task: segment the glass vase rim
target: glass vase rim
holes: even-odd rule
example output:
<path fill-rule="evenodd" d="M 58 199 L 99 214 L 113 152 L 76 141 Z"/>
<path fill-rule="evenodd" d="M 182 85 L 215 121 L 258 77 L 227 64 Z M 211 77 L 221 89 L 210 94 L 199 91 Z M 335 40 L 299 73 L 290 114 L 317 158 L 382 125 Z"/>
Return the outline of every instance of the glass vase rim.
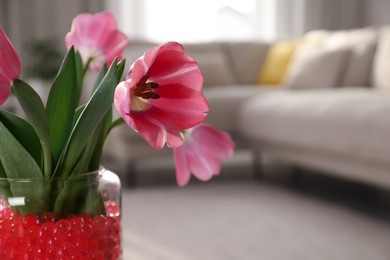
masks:
<path fill-rule="evenodd" d="M 45 181 L 43 182 L 61 181 L 70 180 L 68 179 L 76 180 L 83 179 L 94 176 L 99 176 L 107 169 L 100 165 L 99 169 L 72 176 L 61 176 L 57 177 L 55 176 L 51 178 L 47 178 L 43 176 L 38 178 L 34 178 L 26 177 L 16 178 L 0 177 L 0 182 L 4 181 L 11 182 L 40 182 Z"/>

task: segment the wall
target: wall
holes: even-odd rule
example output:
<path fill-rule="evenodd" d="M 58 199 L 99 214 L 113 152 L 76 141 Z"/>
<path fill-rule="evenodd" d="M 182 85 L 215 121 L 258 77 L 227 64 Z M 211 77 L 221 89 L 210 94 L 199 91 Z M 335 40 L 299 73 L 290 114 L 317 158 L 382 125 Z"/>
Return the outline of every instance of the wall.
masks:
<path fill-rule="evenodd" d="M 364 6 L 364 14 L 363 21 L 364 25 L 368 26 L 379 25 L 390 25 L 390 1 L 388 0 L 365 0 L 363 4 Z"/>
<path fill-rule="evenodd" d="M 308 31 L 318 29 L 336 30 L 341 29 L 349 29 L 359 27 L 362 25 L 363 8 L 362 0 L 281 0 L 277 0 L 277 21 L 277 35 L 281 38 L 299 37 L 300 36 Z"/>
<path fill-rule="evenodd" d="M 0 26 L 4 28 L 6 32 L 15 46 L 21 58 L 22 66 L 27 66 L 28 60 L 26 53 L 26 46 L 34 40 L 51 39 L 56 39 L 65 53 L 64 35 L 70 30 L 72 19 L 81 12 L 97 12 L 104 9 L 104 0 L 15 0 L 0 0 Z"/>

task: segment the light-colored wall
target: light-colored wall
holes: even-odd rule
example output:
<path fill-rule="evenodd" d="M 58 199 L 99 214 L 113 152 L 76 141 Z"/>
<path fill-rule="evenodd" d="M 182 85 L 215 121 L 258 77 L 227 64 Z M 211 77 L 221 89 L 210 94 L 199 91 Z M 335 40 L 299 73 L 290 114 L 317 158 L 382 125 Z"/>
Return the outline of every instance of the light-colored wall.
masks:
<path fill-rule="evenodd" d="M 66 50 L 64 40 L 65 34 L 70 30 L 72 19 L 81 12 L 89 12 L 94 13 L 105 9 L 104 0 L 0 0 L 0 26 L 4 28 L 21 57 L 22 66 L 26 66 L 28 59 L 26 56 L 26 46 L 34 40 L 50 39 L 56 39 L 65 53 Z"/>
<path fill-rule="evenodd" d="M 283 38 L 298 37 L 310 30 L 319 29 L 335 30 L 342 29 L 350 29 L 360 27 L 362 23 L 363 9 L 362 0 L 277 0 L 277 34 Z"/>
<path fill-rule="evenodd" d="M 364 25 L 368 26 L 383 25 L 390 25 L 390 1 L 388 0 L 364 0 L 363 7 L 364 5 L 364 15 L 363 19 Z"/>

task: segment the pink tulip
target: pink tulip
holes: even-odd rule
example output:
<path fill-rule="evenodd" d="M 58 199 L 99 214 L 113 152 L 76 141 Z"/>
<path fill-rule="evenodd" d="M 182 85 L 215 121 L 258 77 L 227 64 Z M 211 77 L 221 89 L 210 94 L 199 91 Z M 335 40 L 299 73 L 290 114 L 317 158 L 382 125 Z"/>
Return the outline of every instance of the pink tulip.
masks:
<path fill-rule="evenodd" d="M 189 183 L 191 172 L 199 179 L 203 181 L 208 181 L 215 175 L 219 174 L 221 167 L 222 160 L 231 158 L 233 154 L 235 146 L 229 134 L 225 132 L 218 130 L 207 124 L 202 124 L 184 132 L 185 140 L 184 145 L 173 149 L 176 169 L 176 177 L 178 185 L 182 187 Z"/>
<path fill-rule="evenodd" d="M 90 61 L 91 68 L 98 72 L 104 64 L 110 65 L 116 56 L 120 59 L 123 52 L 127 46 L 129 41 L 125 34 L 118 30 L 114 16 L 108 12 L 102 12 L 94 15 L 87 13 L 81 14 L 74 18 L 72 24 L 71 31 L 66 34 L 65 41 L 68 49 L 73 45 L 77 51 L 79 51 L 84 64 Z"/>
<path fill-rule="evenodd" d="M 10 93 L 13 80 L 19 77 L 21 68 L 20 60 L 18 55 L 14 47 L 2 28 L 0 26 L 0 105 L 4 103 L 8 97 Z"/>
<path fill-rule="evenodd" d="M 128 79 L 120 83 L 117 87 L 115 93 L 114 103 L 117 110 L 126 123 L 143 137 L 152 146 L 157 149 L 162 149 L 165 143 L 170 147 L 179 147 L 183 142 L 183 138 L 180 133 L 182 130 L 190 128 L 202 122 L 207 115 L 208 105 L 202 91 L 203 79 L 203 75 L 195 61 L 184 53 L 183 46 L 178 43 L 170 42 L 150 49 L 132 65 L 128 74 Z"/>

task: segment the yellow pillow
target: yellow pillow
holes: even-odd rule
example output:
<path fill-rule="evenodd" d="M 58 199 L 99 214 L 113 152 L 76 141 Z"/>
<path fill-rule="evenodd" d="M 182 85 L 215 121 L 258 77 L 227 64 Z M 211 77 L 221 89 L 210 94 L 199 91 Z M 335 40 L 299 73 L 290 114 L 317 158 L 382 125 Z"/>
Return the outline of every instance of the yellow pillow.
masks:
<path fill-rule="evenodd" d="M 268 51 L 265 61 L 258 75 L 257 80 L 257 84 L 262 85 L 281 85 L 284 81 L 291 60 L 299 44 L 300 40 L 292 40 L 290 41 L 284 41 L 278 42 L 273 44 Z"/>

